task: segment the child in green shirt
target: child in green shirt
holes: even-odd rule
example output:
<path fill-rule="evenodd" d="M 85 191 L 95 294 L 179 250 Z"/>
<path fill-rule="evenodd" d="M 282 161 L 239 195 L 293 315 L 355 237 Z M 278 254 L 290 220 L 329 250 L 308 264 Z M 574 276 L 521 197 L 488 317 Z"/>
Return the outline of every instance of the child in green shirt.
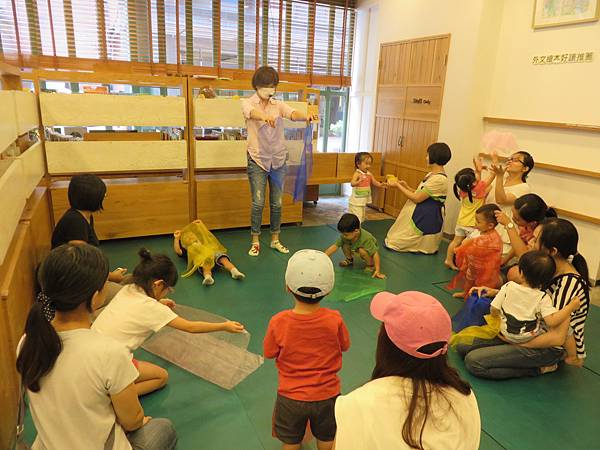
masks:
<path fill-rule="evenodd" d="M 372 277 L 375 278 L 385 279 L 386 277 L 380 270 L 380 258 L 377 241 L 373 235 L 360 227 L 360 221 L 356 215 L 347 213 L 342 216 L 337 227 L 341 235 L 335 243 L 324 251 L 329 257 L 341 247 L 345 257 L 340 263 L 341 268 L 351 266 L 354 262 L 354 253 L 358 253 L 361 259 L 363 259 L 367 265 L 366 270 L 373 273 Z"/>

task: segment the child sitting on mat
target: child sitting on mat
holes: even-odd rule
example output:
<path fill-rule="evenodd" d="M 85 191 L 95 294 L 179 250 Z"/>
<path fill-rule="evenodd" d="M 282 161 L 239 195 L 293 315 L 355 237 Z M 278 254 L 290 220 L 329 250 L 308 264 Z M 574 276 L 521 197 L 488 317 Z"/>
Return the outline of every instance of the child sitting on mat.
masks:
<path fill-rule="evenodd" d="M 315 250 L 300 250 L 289 259 L 285 275 L 286 288 L 295 297 L 295 305 L 293 309 L 280 312 L 270 320 L 264 340 L 264 357 L 275 359 L 279 374 L 278 393 L 273 415 L 273 436 L 283 442 L 283 448 L 300 449 L 308 424 L 317 440 L 317 449 L 324 450 L 332 448 L 336 432 L 336 426 L 334 409 L 336 399 L 340 394 L 340 380 L 337 374 L 342 366 L 342 353 L 350 348 L 349 334 L 340 312 L 319 306 L 320 301 L 333 290 L 335 278 L 333 263 L 323 252 Z"/>
<path fill-rule="evenodd" d="M 483 206 L 486 197 L 490 189 L 495 176 L 493 171 L 485 180 L 481 179 L 481 173 L 484 167 L 480 158 L 474 158 L 473 162 L 475 169 L 469 168 L 462 169 L 456 174 L 453 189 L 455 196 L 461 203 L 460 210 L 455 229 L 455 235 L 448 247 L 445 263 L 447 267 L 453 270 L 459 270 L 454 262 L 455 248 L 459 246 L 475 229 L 475 217 L 477 209 Z"/>
<path fill-rule="evenodd" d="M 239 271 L 232 263 L 227 253 L 227 250 L 207 228 L 199 218 L 181 230 L 176 230 L 174 234 L 173 249 L 178 256 L 188 258 L 188 264 L 186 273 L 182 274 L 182 277 L 189 277 L 197 270 L 201 269 L 204 279 L 202 284 L 205 286 L 213 285 L 215 281 L 212 276 L 212 268 L 216 265 L 222 267 L 228 271 L 233 279 L 241 280 L 245 278 L 245 274 Z"/>
<path fill-rule="evenodd" d="M 338 222 L 337 228 L 341 235 L 335 243 L 325 250 L 325 254 L 329 256 L 333 255 L 341 246 L 345 259 L 339 263 L 341 267 L 347 267 L 354 264 L 354 253 L 358 254 L 360 258 L 364 260 L 367 266 L 365 270 L 373 273 L 372 277 L 375 278 L 385 279 L 386 277 L 380 270 L 380 258 L 377 241 L 373 235 L 367 231 L 361 228 L 359 219 L 355 214 L 345 213 Z"/>
<path fill-rule="evenodd" d="M 557 267 L 552 257 L 540 251 L 530 251 L 520 258 L 518 268 L 524 283 L 520 284 L 510 281 L 501 287 L 491 304 L 491 315 L 501 318 L 501 323 L 499 335 L 501 339 L 511 343 L 522 344 L 545 332 L 542 322 L 551 327 L 555 327 L 566 320 L 569 320 L 571 314 L 581 306 L 580 298 L 574 297 L 563 309 L 558 310 L 553 306 L 551 298 L 541 289 L 549 285 L 553 278 Z M 564 347 L 567 352 L 566 363 L 577 362 L 576 346 L 572 333 L 566 340 Z"/>
<path fill-rule="evenodd" d="M 153 333 L 167 326 L 191 333 L 202 333 L 218 331 L 226 331 L 232 333 L 240 333 L 244 331 L 244 326 L 238 322 L 230 321 L 219 323 L 213 323 L 198 321 L 189 321 L 180 317 L 171 309 L 175 307 L 175 302 L 165 297 L 173 291 L 178 278 L 176 266 L 169 257 L 164 255 L 151 255 L 147 249 L 140 249 L 139 254 L 141 260 L 133 272 L 133 282 L 120 290 L 111 302 L 100 314 L 91 327 L 102 334 L 110 336 L 127 347 L 130 352 L 136 351 Z M 131 359 L 140 373 L 134 384 L 139 395 L 143 395 L 163 387 L 169 378 L 166 370 L 152 363 Z"/>
<path fill-rule="evenodd" d="M 497 222 L 495 212 L 501 210 L 496 204 L 487 204 L 476 210 L 476 231 L 468 238 L 464 240 L 460 246 L 456 248 L 456 260 L 459 271 L 447 287 L 451 289 L 461 289 L 463 290 L 452 295 L 457 298 L 467 298 L 469 290 L 474 286 L 481 286 L 498 287 L 501 283 L 500 271 L 502 252 L 502 239 L 496 230 Z"/>
<path fill-rule="evenodd" d="M 366 205 L 371 202 L 371 185 L 384 189 L 387 185 L 378 181 L 369 171 L 373 162 L 373 156 L 367 152 L 358 152 L 355 156 L 355 171 L 350 182 L 352 189 L 352 193 L 349 201 L 348 212 L 357 216 L 361 223 L 365 220 L 366 214 Z"/>

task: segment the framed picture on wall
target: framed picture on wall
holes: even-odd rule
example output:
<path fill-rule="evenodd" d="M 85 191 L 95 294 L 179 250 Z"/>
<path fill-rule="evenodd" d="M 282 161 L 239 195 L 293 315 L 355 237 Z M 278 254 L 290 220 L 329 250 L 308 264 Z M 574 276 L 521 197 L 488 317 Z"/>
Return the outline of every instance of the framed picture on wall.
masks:
<path fill-rule="evenodd" d="M 534 0 L 534 9 L 532 25 L 534 29 L 558 26 L 570 24 L 590 22 L 599 20 L 599 0 Z"/>

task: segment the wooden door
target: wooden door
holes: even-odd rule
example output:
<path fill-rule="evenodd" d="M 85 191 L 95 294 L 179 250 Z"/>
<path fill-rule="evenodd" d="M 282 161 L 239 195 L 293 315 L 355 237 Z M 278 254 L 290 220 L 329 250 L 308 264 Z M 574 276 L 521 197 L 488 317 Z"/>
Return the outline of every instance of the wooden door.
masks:
<path fill-rule="evenodd" d="M 382 153 L 382 175 L 392 174 L 406 181 L 415 188 L 427 172 L 426 148 L 437 139 L 450 36 L 440 36 L 385 44 L 381 44 L 373 147 L 373 151 Z M 389 214 L 397 216 L 407 198 L 395 189 L 385 192 L 375 192 L 373 204 L 383 209 Z"/>

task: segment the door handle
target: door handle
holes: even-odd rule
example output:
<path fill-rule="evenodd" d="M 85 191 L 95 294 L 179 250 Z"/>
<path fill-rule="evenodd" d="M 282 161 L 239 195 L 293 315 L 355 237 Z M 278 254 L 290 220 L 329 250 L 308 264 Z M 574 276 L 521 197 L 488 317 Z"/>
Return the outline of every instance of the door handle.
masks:
<path fill-rule="evenodd" d="M 404 137 L 402 136 L 400 136 L 398 140 L 397 146 L 401 148 L 403 147 L 403 141 Z"/>

